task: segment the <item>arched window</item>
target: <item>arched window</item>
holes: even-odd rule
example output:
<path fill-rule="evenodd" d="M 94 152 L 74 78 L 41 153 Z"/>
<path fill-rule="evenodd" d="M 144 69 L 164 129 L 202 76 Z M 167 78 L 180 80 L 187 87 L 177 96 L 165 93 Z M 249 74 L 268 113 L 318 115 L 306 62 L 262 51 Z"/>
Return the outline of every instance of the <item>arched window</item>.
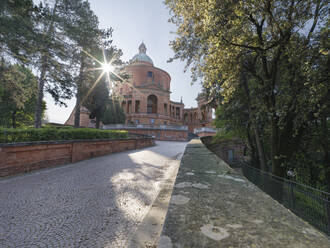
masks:
<path fill-rule="evenodd" d="M 126 113 L 126 101 L 122 101 L 122 102 L 121 106 L 124 112 Z"/>
<path fill-rule="evenodd" d="M 184 116 L 184 121 L 187 122 L 188 122 L 188 113 L 185 113 Z"/>
<path fill-rule="evenodd" d="M 202 121 L 206 121 L 205 111 L 204 111 L 201 113 L 202 117 Z"/>
<path fill-rule="evenodd" d="M 157 113 L 157 97 L 154 95 L 149 95 L 147 99 L 147 113 Z"/>
<path fill-rule="evenodd" d="M 201 108 L 202 121 L 206 121 L 206 116 L 207 118 L 206 113 L 207 110 L 205 105 L 202 105 Z"/>

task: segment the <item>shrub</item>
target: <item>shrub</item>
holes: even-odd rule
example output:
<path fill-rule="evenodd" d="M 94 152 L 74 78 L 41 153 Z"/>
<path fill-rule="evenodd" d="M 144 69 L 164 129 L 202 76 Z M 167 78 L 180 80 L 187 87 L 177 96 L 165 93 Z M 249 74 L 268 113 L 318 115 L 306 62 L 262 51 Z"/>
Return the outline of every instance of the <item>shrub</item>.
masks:
<path fill-rule="evenodd" d="M 0 128 L 0 143 L 30 142 L 33 141 L 49 141 L 72 140 L 97 139 L 110 139 L 127 138 L 128 136 L 127 131 L 113 130 L 103 130 L 88 128 L 80 128 L 76 129 L 70 128 L 60 128 L 47 127 L 43 128 L 37 129 L 34 128 L 18 129 Z"/>

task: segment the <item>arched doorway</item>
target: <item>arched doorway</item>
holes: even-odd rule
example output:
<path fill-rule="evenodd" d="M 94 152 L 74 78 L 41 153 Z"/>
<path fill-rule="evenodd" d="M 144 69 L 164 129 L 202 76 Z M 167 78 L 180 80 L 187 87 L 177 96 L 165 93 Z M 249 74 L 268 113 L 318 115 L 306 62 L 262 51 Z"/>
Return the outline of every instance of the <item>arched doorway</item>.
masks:
<path fill-rule="evenodd" d="M 147 99 L 147 113 L 157 113 L 157 97 L 154 95 L 149 95 Z"/>
<path fill-rule="evenodd" d="M 194 123 L 198 122 L 197 121 L 197 114 L 198 113 L 194 112 Z"/>

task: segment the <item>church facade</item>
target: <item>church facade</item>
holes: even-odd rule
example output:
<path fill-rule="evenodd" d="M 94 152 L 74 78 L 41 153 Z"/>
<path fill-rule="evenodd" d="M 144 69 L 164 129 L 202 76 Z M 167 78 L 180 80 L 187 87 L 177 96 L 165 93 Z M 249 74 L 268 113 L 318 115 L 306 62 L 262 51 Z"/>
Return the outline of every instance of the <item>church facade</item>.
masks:
<path fill-rule="evenodd" d="M 197 98 L 197 108 L 184 108 L 184 104 L 182 101 L 178 102 L 172 101 L 170 98 L 171 77 L 167 72 L 154 66 L 152 60 L 146 53 L 147 49 L 143 42 L 139 47 L 139 53 L 132 58 L 129 65 L 125 69 L 129 76 L 129 81 L 116 90 L 118 94 L 122 96 L 122 107 L 126 115 L 126 124 L 139 124 L 162 125 L 187 125 L 192 133 L 194 128 L 205 126 L 211 126 L 212 118 L 212 109 L 206 105 L 206 101 L 200 94 Z"/>
<path fill-rule="evenodd" d="M 187 132 L 193 133 L 195 129 L 212 126 L 212 109 L 207 104 L 206 100 L 201 93 L 197 96 L 197 108 L 185 108 L 182 99 L 180 102 L 172 101 L 170 97 L 171 76 L 165 71 L 154 66 L 152 59 L 147 54 L 146 45 L 142 42 L 139 47 L 139 52 L 132 58 L 130 62 L 125 68 L 126 73 L 129 75 L 129 79 L 113 90 L 120 96 L 121 105 L 126 116 L 126 125 L 131 127 L 134 126 L 139 126 L 139 128 L 153 126 L 162 126 L 162 129 L 169 127 L 181 127 L 186 126 Z M 82 126 L 93 126 L 92 120 L 87 121 L 87 117 L 86 109 L 83 110 L 81 118 L 83 121 Z M 74 114 L 72 113 L 66 124 L 73 125 L 73 118 Z"/>

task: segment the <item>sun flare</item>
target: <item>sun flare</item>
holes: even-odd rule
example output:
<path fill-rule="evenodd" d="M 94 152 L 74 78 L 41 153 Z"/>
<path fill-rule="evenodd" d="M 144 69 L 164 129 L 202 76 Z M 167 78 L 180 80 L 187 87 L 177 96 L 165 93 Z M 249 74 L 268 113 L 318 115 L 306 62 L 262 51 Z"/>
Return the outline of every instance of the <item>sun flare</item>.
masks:
<path fill-rule="evenodd" d="M 113 66 L 109 63 L 103 63 L 102 66 L 103 71 L 109 73 L 109 72 L 113 72 L 114 70 Z"/>

